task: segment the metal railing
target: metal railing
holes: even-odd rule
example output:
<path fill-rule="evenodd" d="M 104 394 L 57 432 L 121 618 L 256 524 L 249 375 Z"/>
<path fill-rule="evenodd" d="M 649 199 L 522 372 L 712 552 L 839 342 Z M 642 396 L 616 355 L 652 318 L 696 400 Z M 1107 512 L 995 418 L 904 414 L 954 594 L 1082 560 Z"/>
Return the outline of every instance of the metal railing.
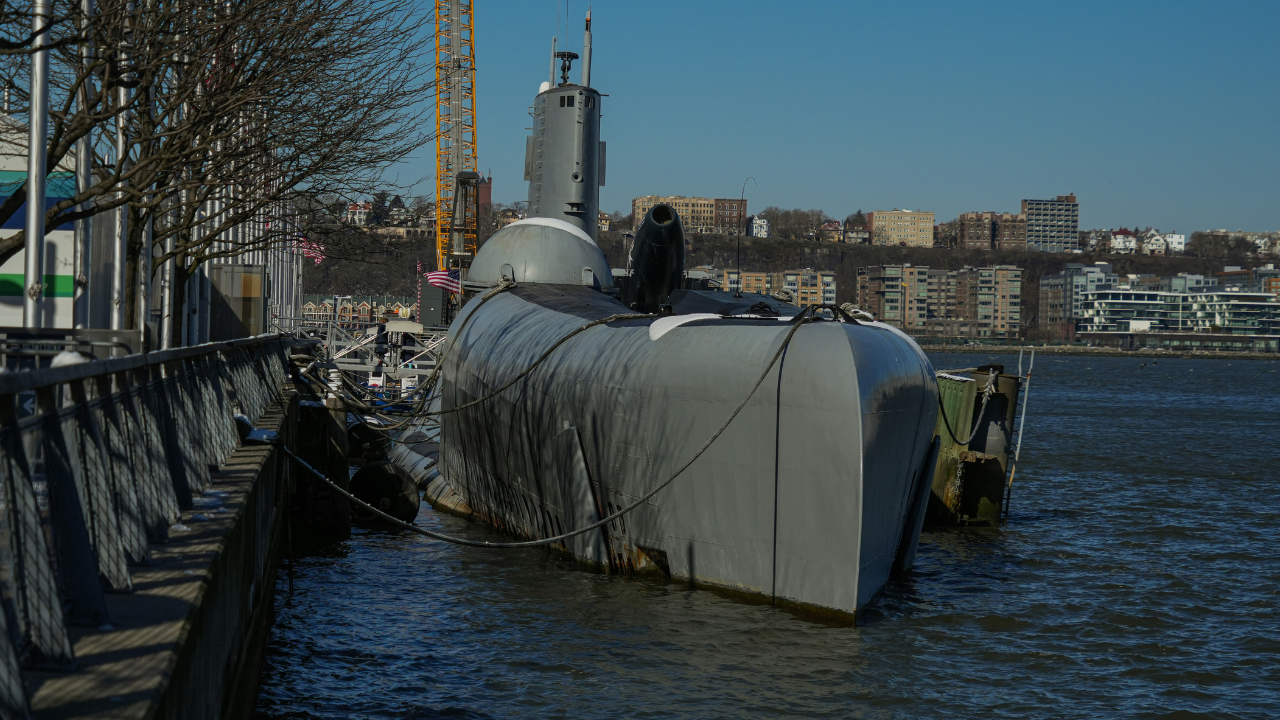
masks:
<path fill-rule="evenodd" d="M 24 716 L 20 668 L 68 668 L 75 662 L 67 626 L 106 623 L 103 583 L 117 592 L 131 589 L 130 564 L 149 560 L 148 542 L 165 542 L 182 509 L 192 507 L 192 498 L 209 488 L 211 469 L 222 464 L 239 443 L 233 416 L 239 412 L 255 423 L 287 384 L 288 339 L 277 334 L 22 372 L 0 372 L 0 604 L 0 716 Z M 19 397 L 35 396 L 34 414 L 19 418 Z"/>

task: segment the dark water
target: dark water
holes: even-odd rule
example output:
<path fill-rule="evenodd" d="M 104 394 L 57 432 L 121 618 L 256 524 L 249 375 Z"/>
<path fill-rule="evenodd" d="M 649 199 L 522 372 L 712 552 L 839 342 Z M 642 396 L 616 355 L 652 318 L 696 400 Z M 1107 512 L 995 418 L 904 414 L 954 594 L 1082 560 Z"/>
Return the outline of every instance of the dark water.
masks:
<path fill-rule="evenodd" d="M 280 597 L 257 706 L 261 718 L 720 717 L 935 718 L 1266 718 L 1280 716 L 1280 436 L 1280 361 L 1158 360 L 1038 357 L 1026 436 L 1007 528 L 926 532 L 913 579 L 889 588 L 857 627 L 827 627 L 790 614 L 668 584 L 591 575 L 538 551 L 489 551 L 451 546 L 414 536 L 364 532 L 323 555 L 299 562 L 293 601 Z M 477 526 L 424 509 L 419 523 L 477 538 L 488 534 Z M 937 367 L 972 366 L 995 356 L 936 355 Z"/>

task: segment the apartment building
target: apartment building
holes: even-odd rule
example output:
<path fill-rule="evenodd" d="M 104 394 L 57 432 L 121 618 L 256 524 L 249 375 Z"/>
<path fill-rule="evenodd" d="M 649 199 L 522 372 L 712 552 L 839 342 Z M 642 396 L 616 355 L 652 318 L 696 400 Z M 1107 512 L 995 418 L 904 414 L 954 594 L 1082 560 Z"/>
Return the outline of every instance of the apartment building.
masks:
<path fill-rule="evenodd" d="M 902 329 L 904 308 L 902 266 L 869 266 L 857 268 L 856 274 L 855 304 L 861 309 L 870 313 L 879 321 Z"/>
<path fill-rule="evenodd" d="M 722 291 L 733 292 L 740 288 L 745 293 L 770 295 L 785 288 L 793 294 L 792 304 L 803 306 L 811 304 L 835 304 L 837 290 L 836 275 L 834 271 L 816 271 L 810 268 L 771 273 L 726 269 L 718 271 L 716 275 Z"/>
<path fill-rule="evenodd" d="M 997 250 L 1027 250 L 1027 219 L 1024 214 L 1000 213 L 995 220 L 995 229 L 993 235 L 993 241 Z"/>
<path fill-rule="evenodd" d="M 1021 327 L 1021 269 L 1014 266 L 968 267 L 953 271 L 906 265 L 859 267 L 856 276 L 855 303 L 881 321 L 918 336 L 955 336 L 989 338 L 1016 338 Z"/>
<path fill-rule="evenodd" d="M 954 270 L 929 269 L 927 277 L 927 290 L 929 294 L 927 306 L 928 319 L 939 319 L 954 318 L 956 314 L 956 292 L 959 273 Z"/>
<path fill-rule="evenodd" d="M 924 335 L 928 319 L 937 316 L 938 300 L 940 294 L 944 299 L 947 288 L 946 277 L 947 271 L 931 270 L 926 266 L 899 265 L 866 267 L 857 269 L 857 286 L 855 294 L 855 304 L 874 315 L 879 321 L 892 325 L 912 334 Z"/>
<path fill-rule="evenodd" d="M 1272 352 L 1280 351 L 1280 299 L 1271 294 L 1207 288 L 1186 292 L 1167 292 L 1120 287 L 1102 289 L 1085 295 L 1083 316 L 1078 329 L 1079 338 L 1100 344 L 1124 347 L 1163 347 L 1187 349 L 1245 350 Z"/>
<path fill-rule="evenodd" d="M 1082 315 L 1084 294 L 1115 285 L 1120 281 L 1109 263 L 1099 262 L 1089 266 L 1079 263 L 1068 263 L 1062 273 L 1042 277 L 1040 284 L 1039 325 L 1050 339 L 1071 341 L 1075 339 L 1076 325 Z"/>
<path fill-rule="evenodd" d="M 877 211 L 866 214 L 873 245 L 885 245 L 919 247 L 933 247 L 935 215 L 931 212 L 902 210 L 897 209 L 889 211 Z"/>
<path fill-rule="evenodd" d="M 1079 241 L 1079 206 L 1075 194 L 1057 196 L 1054 200 L 1038 200 L 1026 199 L 1022 200 L 1022 214 L 1026 219 L 1026 245 L 1028 250 L 1062 253 L 1077 250 Z"/>
<path fill-rule="evenodd" d="M 714 217 L 714 232 L 726 234 L 742 233 L 747 235 L 747 202 L 742 199 L 713 199 Z"/>
<path fill-rule="evenodd" d="M 722 199 L 699 197 L 669 196 L 643 196 L 632 199 L 633 229 L 637 228 L 650 208 L 658 204 L 668 204 L 679 214 L 685 233 L 709 233 L 732 234 L 739 232 L 746 234 L 755 229 L 747 226 L 747 201 L 740 199 Z"/>
<path fill-rule="evenodd" d="M 836 277 L 834 271 L 816 271 L 811 268 L 790 270 L 775 274 L 771 284 L 775 291 L 780 288 L 790 290 L 794 297 L 793 303 L 802 307 L 812 304 L 834 304 L 836 299 Z"/>
<path fill-rule="evenodd" d="M 988 212 L 965 212 L 958 217 L 959 231 L 959 248 L 987 250 L 993 249 L 1008 250 L 1026 250 L 1026 216 L 1021 214 Z"/>
<path fill-rule="evenodd" d="M 634 197 L 632 202 L 633 230 L 638 228 L 646 213 L 654 206 L 660 204 L 670 205 L 680 217 L 683 228 L 686 233 L 713 233 L 716 227 L 716 200 L 710 198 L 675 196 L 651 196 Z"/>
<path fill-rule="evenodd" d="M 999 265 L 979 268 L 964 268 L 959 271 L 957 281 L 956 312 L 958 319 L 970 321 L 969 335 L 980 338 L 1017 338 L 1021 323 L 1021 269 L 1015 266 Z"/>
<path fill-rule="evenodd" d="M 959 248 L 966 249 L 990 250 L 993 246 L 996 219 L 999 214 L 995 212 L 966 212 L 959 215 Z"/>

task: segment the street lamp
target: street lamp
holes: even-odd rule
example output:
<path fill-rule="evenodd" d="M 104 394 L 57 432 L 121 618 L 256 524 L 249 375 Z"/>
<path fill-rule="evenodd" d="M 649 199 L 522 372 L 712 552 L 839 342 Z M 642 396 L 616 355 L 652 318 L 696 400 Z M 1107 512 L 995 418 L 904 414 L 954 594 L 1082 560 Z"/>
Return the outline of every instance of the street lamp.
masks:
<path fill-rule="evenodd" d="M 742 297 L 741 289 L 742 285 L 741 250 L 741 239 L 744 223 L 745 225 L 745 186 L 748 180 L 758 185 L 754 177 L 749 177 L 744 180 L 740 197 L 740 205 L 738 209 L 740 216 L 740 221 L 737 228 L 737 257 L 736 261 L 738 276 L 738 282 L 734 297 L 738 298 Z"/>

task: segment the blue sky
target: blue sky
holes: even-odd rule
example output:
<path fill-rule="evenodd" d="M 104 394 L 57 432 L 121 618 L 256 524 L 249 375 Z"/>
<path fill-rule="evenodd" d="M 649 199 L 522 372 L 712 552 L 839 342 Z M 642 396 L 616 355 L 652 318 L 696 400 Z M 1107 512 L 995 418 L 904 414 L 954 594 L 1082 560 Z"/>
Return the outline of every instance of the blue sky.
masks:
<path fill-rule="evenodd" d="M 1280 57 L 1274 41 L 1280 28 L 1280 2 L 969 3 L 965 2 L 631 2 L 595 0 L 593 86 L 605 94 L 602 134 L 609 146 L 607 187 L 601 189 L 601 209 L 628 211 L 633 195 L 669 194 L 737 197 L 748 175 L 747 196 L 752 210 L 771 205 L 822 209 L 834 216 L 895 207 L 931 210 L 943 221 L 969 210 L 1018 211 L 1021 199 L 1077 193 L 1083 227 L 1151 226 L 1182 232 L 1211 228 L 1280 230 Z M 521 179 L 528 106 L 547 73 L 549 45 L 559 10 L 561 49 L 565 49 L 564 3 L 475 1 L 480 166 L 494 175 L 494 201 L 524 199 L 527 186 Z M 580 51 L 585 2 L 569 2 L 568 50 Z M 400 178 L 430 176 L 430 150 L 401 170 Z M 414 194 L 433 192 L 425 183 Z"/>

